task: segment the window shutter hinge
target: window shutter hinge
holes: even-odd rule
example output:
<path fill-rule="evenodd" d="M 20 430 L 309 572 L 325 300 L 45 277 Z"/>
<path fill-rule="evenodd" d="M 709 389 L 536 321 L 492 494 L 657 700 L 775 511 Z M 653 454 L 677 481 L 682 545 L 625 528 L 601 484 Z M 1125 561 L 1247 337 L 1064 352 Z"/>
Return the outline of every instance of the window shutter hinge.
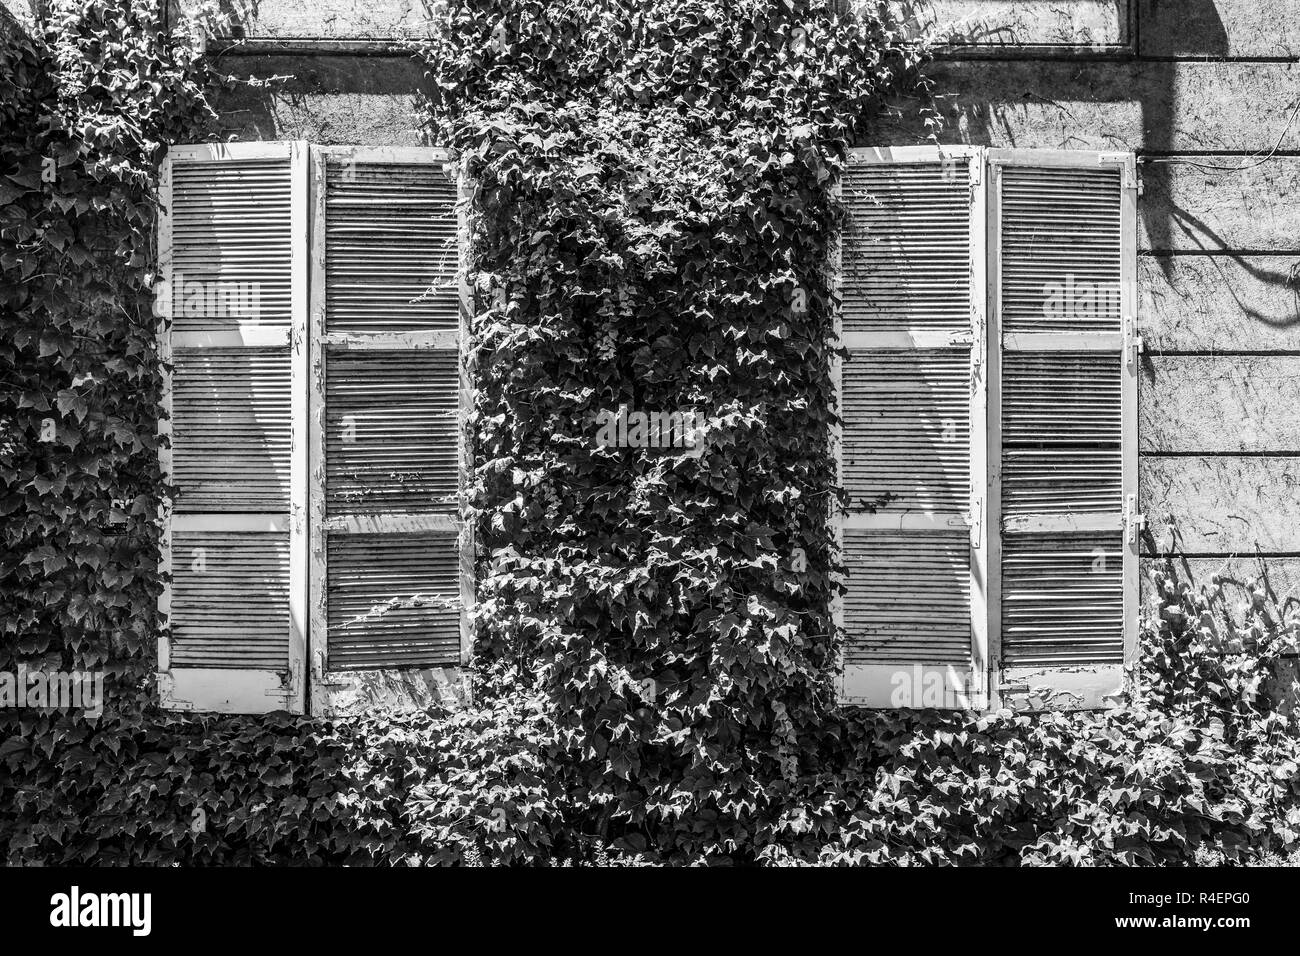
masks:
<path fill-rule="evenodd" d="M 980 350 L 976 347 L 976 338 L 973 331 L 953 332 L 948 339 L 949 346 L 957 346 L 971 348 L 972 370 L 972 387 L 973 389 L 975 380 L 979 378 L 981 365 Z"/>
<path fill-rule="evenodd" d="M 1138 528 L 1144 528 L 1146 524 L 1145 516 L 1137 512 L 1137 494 L 1131 493 L 1125 496 L 1125 506 L 1124 519 L 1126 541 L 1130 544 L 1137 543 Z"/>
<path fill-rule="evenodd" d="M 318 648 L 312 654 L 312 668 L 314 683 L 324 687 L 336 687 L 345 685 L 348 681 L 333 680 L 327 679 L 326 670 L 326 657 L 324 649 Z"/>
<path fill-rule="evenodd" d="M 1136 165 L 1131 154 L 1123 152 L 1117 153 L 1102 152 L 1098 156 L 1098 162 L 1102 165 L 1118 165 L 1121 171 L 1122 183 L 1122 188 L 1136 190 L 1140 195 L 1141 187 L 1140 181 L 1137 176 Z"/>
<path fill-rule="evenodd" d="M 157 688 L 160 702 L 163 708 L 180 711 L 192 711 L 194 706 L 192 701 L 179 700 L 175 696 L 175 680 L 169 672 L 158 672 L 157 677 Z"/>
<path fill-rule="evenodd" d="M 1123 319 L 1123 346 L 1126 364 L 1131 366 L 1136 364 L 1137 356 L 1144 352 L 1145 345 L 1142 336 L 1137 333 L 1135 320 L 1131 315 Z"/>
<path fill-rule="evenodd" d="M 981 543 L 982 523 L 982 518 L 984 507 L 984 502 L 983 498 L 977 498 L 972 503 L 972 507 L 969 516 L 969 521 L 971 532 L 971 539 L 972 547 L 979 548 Z"/>

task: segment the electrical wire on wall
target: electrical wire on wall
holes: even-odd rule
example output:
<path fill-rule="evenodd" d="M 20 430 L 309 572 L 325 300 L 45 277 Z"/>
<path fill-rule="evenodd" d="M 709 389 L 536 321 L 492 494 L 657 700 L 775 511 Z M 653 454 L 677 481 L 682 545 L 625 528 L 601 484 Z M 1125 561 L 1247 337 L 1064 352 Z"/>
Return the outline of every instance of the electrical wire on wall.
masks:
<path fill-rule="evenodd" d="M 1232 172 L 1240 172 L 1259 167 L 1274 157 L 1280 149 L 1283 142 L 1300 114 L 1300 100 L 1298 100 L 1284 128 L 1271 148 L 1262 155 L 1255 153 L 1256 160 L 1239 166 L 1230 166 L 1208 163 L 1201 163 L 1179 157 L 1140 157 L 1138 162 L 1145 163 L 1180 164 L 1211 171 Z"/>

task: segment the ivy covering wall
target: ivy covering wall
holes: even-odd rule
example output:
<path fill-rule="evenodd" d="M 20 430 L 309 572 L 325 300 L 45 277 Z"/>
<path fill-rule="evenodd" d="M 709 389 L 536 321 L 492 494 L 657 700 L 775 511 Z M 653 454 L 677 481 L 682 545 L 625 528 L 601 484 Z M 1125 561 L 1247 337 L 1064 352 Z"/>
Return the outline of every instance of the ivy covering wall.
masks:
<path fill-rule="evenodd" d="M 97 721 L 32 710 L 0 713 L 0 843 L 9 862 L 549 863 L 574 862 L 1188 863 L 1211 844 L 1231 860 L 1262 861 L 1300 841 L 1300 754 L 1294 716 L 1273 704 L 1279 655 L 1294 651 L 1296 627 L 1263 590 L 1245 610 L 1189 586 L 1170 562 L 1144 640 L 1141 701 L 1127 712 L 1035 716 L 853 711 L 834 706 L 832 676 L 838 641 L 827 609 L 836 585 L 828 515 L 839 494 L 826 448 L 834 417 L 827 262 L 841 212 L 831 190 L 848 144 L 867 139 L 883 104 L 904 95 L 925 103 L 924 52 L 885 20 L 838 21 L 821 4 L 722 0 L 483 0 L 453 3 L 437 14 L 443 31 L 417 51 L 430 69 L 429 138 L 458 149 L 473 183 L 471 277 L 477 303 L 467 361 L 474 387 L 471 515 L 477 529 L 476 706 L 456 714 L 377 715 L 354 721 L 163 715 L 153 697 L 159 475 L 154 440 L 158 385 L 150 298 L 155 171 L 164 144 L 209 136 L 209 96 L 224 83 L 183 38 L 158 35 L 150 1 L 61 3 L 37 37 L 9 36 L 1 50 L 0 377 L 0 531 L 1 664 L 108 670 L 109 711 Z M 596 440 L 600 414 L 621 407 L 649 412 L 691 411 L 702 418 L 703 451 L 607 447 Z"/>

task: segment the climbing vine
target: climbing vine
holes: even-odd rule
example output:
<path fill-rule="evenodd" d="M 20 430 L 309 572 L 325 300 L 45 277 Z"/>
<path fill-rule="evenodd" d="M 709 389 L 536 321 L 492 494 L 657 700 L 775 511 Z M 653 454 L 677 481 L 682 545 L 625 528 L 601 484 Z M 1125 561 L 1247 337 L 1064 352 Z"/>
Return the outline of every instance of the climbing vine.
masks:
<path fill-rule="evenodd" d="M 451 4 L 444 31 L 422 51 L 432 74 L 429 133 L 465 156 L 474 221 L 470 282 L 479 294 L 470 357 L 476 384 L 474 415 L 478 456 L 473 497 L 481 539 L 479 650 L 500 687 L 538 686 L 550 704 L 567 750 L 583 759 L 585 795 L 606 817 L 697 852 L 737 853 L 780 790 L 798 776 L 803 732 L 826 725 L 836 647 L 829 612 L 833 566 L 828 513 L 836 492 L 828 435 L 834 416 L 831 295 L 826 270 L 840 212 L 831 189 L 850 146 L 891 96 L 923 92 L 923 51 L 884 19 L 840 20 L 823 4 L 751 2 L 504 2 Z M 698 424 L 690 448 L 621 447 L 599 440 L 599 421 L 619 408 L 633 415 L 690 414 Z"/>
<path fill-rule="evenodd" d="M 156 256 L 153 247 L 157 164 L 168 141 L 202 137 L 215 117 L 205 95 L 217 83 L 186 39 L 159 31 L 159 7 L 151 0 L 118 4 L 56 1 L 30 37 L 14 29 L 0 51 L 0 109 L 4 115 L 0 160 L 0 427 L 0 584 L 6 599 L 0 611 L 0 665 L 105 670 L 110 693 L 135 694 L 152 669 L 158 545 L 157 512 L 162 490 L 157 460 L 158 378 L 151 287 Z"/>

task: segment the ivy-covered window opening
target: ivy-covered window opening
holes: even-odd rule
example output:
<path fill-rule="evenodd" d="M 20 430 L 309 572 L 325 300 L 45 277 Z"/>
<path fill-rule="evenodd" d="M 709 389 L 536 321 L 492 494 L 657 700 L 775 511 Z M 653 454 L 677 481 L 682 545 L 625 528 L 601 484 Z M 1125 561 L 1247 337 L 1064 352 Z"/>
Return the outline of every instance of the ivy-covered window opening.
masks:
<path fill-rule="evenodd" d="M 842 700 L 871 707 L 1103 709 L 1121 703 L 1137 648 L 1138 558 L 1136 387 L 1136 181 L 1133 155 L 1070 151 L 910 147 L 851 150 L 841 193 L 849 214 L 840 258 L 841 334 L 848 356 L 838 374 L 844 419 L 839 462 L 849 504 L 838 529 L 848 586 L 836 615 L 846 630 Z"/>
<path fill-rule="evenodd" d="M 174 489 L 167 503 L 162 567 L 173 575 L 159 602 L 171 625 L 159 641 L 160 684 L 165 707 L 238 713 L 293 712 L 333 713 L 337 694 L 352 695 L 358 675 L 391 669 L 454 666 L 469 658 L 465 612 L 472 589 L 459 502 L 465 444 L 461 424 L 461 274 L 457 183 L 446 150 L 317 147 L 287 142 L 172 147 L 162 171 L 160 348 L 164 363 L 164 470 Z"/>

